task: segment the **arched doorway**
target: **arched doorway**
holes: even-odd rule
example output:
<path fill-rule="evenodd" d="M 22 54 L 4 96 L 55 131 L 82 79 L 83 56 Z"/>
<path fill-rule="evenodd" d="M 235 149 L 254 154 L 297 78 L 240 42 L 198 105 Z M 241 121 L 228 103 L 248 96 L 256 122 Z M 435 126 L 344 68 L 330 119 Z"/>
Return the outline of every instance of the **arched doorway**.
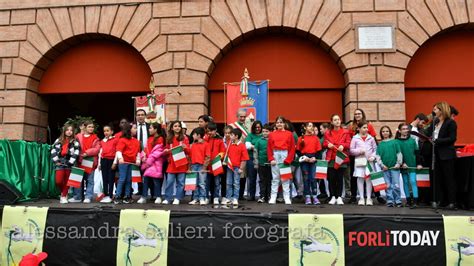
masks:
<path fill-rule="evenodd" d="M 409 121 L 419 112 L 430 113 L 434 103 L 441 101 L 447 101 L 450 105 L 454 106 L 459 110 L 460 114 L 456 119 L 458 126 L 458 134 L 457 145 L 462 145 L 470 143 L 474 143 L 474 125 L 471 120 L 474 115 L 474 29 L 458 29 L 451 31 L 442 33 L 429 40 L 419 48 L 411 60 L 407 68 L 405 76 L 406 98 L 406 108 L 407 120 Z"/>
<path fill-rule="evenodd" d="M 318 122 L 328 121 L 332 113 L 343 114 L 343 98 L 344 78 L 338 66 L 328 53 L 314 42 L 300 36 L 277 33 L 268 33 L 245 40 L 226 54 L 218 63 L 211 75 L 208 84 L 210 113 L 218 123 L 224 123 L 224 100 L 223 83 L 240 81 L 244 68 L 248 68 L 250 75 L 250 80 L 270 79 L 269 110 L 269 121 L 273 120 L 277 115 L 283 115 L 293 122 L 300 123 L 309 121 Z"/>
<path fill-rule="evenodd" d="M 133 119 L 133 101 L 131 97 L 145 94 L 149 87 L 151 71 L 143 57 L 130 45 L 117 39 L 94 39 L 92 40 L 84 41 L 68 49 L 53 61 L 40 80 L 39 93 L 48 100 L 49 104 L 48 120 L 53 138 L 57 136 L 58 128 L 68 119 L 77 115 L 94 117 L 99 125 L 118 122 L 122 117 Z"/>

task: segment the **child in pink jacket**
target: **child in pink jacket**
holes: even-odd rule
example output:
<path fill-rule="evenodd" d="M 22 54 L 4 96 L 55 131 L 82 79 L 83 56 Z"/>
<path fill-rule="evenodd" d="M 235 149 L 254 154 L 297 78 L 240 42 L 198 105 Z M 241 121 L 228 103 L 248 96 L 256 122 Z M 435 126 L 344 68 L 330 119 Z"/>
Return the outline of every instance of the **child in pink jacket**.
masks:
<path fill-rule="evenodd" d="M 153 148 L 149 154 L 145 162 L 142 166 L 145 170 L 143 176 L 143 190 L 142 188 L 143 193 L 141 197 L 137 203 L 146 203 L 148 191 L 149 182 L 154 182 L 154 194 L 157 198 L 156 203 L 161 203 L 161 190 L 163 181 L 163 177 L 164 147 L 162 144 L 156 144 Z"/>
<path fill-rule="evenodd" d="M 373 205 L 373 202 L 371 198 L 372 190 L 372 184 L 369 177 L 368 173 L 369 173 L 368 169 L 372 169 L 372 172 L 375 171 L 375 166 L 374 162 L 376 157 L 376 152 L 377 146 L 375 140 L 372 136 L 368 134 L 368 123 L 363 121 L 358 123 L 358 134 L 353 137 L 351 141 L 350 150 L 351 155 L 355 156 L 354 177 L 357 177 L 357 182 L 359 194 L 360 198 L 359 199 L 358 205 Z M 364 181 L 366 186 L 366 202 L 364 199 Z"/>

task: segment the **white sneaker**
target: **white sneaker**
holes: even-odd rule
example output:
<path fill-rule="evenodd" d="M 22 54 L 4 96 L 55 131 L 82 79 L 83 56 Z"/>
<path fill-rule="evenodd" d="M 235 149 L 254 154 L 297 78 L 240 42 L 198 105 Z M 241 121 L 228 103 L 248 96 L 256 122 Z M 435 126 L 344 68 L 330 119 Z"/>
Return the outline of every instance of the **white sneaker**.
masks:
<path fill-rule="evenodd" d="M 168 205 L 169 203 L 169 201 L 165 199 L 165 200 L 162 201 L 163 206 L 164 205 Z"/>
<path fill-rule="evenodd" d="M 290 205 L 292 204 L 291 199 L 288 197 L 286 197 L 284 198 L 285 204 Z"/>
<path fill-rule="evenodd" d="M 367 198 L 366 203 L 367 206 L 372 206 L 373 204 L 373 200 L 371 198 Z"/>
<path fill-rule="evenodd" d="M 215 205 L 219 205 L 219 199 L 218 198 L 214 198 L 213 203 Z"/>
<path fill-rule="evenodd" d="M 207 199 L 204 199 L 205 203 L 205 205 L 209 204 L 209 199 L 205 198 Z"/>
<path fill-rule="evenodd" d="M 68 202 L 68 201 L 67 197 L 62 197 L 61 195 L 60 200 L 60 204 L 67 204 Z"/>
<path fill-rule="evenodd" d="M 238 199 L 233 199 L 232 204 L 234 205 L 238 205 L 239 203 L 238 204 Z"/>
<path fill-rule="evenodd" d="M 82 200 L 73 198 L 68 199 L 68 202 L 73 203 L 78 203 L 82 202 Z"/>
<path fill-rule="evenodd" d="M 157 204 L 161 204 L 162 202 L 161 198 L 159 197 L 157 197 L 154 203 Z"/>
<path fill-rule="evenodd" d="M 339 205 L 344 205 L 344 203 L 341 197 L 338 197 L 336 202 L 338 206 Z"/>
<path fill-rule="evenodd" d="M 271 196 L 269 202 L 267 203 L 272 204 L 276 204 L 276 196 Z"/>
<path fill-rule="evenodd" d="M 180 203 L 180 201 L 178 199 L 174 199 L 172 203 L 174 205 L 179 205 Z"/>
<path fill-rule="evenodd" d="M 101 203 L 111 203 L 112 201 L 112 199 L 108 196 L 104 197 L 100 202 Z"/>
<path fill-rule="evenodd" d="M 197 200 L 193 200 L 187 204 L 191 205 L 196 205 L 200 202 Z"/>
<path fill-rule="evenodd" d="M 329 202 L 328 204 L 333 205 L 336 203 L 336 198 L 333 196 Z"/>
<path fill-rule="evenodd" d="M 84 199 L 83 203 L 87 204 L 91 203 L 91 199 L 87 198 L 85 199 Z"/>
<path fill-rule="evenodd" d="M 144 197 L 140 197 L 140 199 L 136 202 L 140 204 L 145 204 L 147 201 L 148 200 Z"/>
<path fill-rule="evenodd" d="M 228 199 L 224 197 L 223 197 L 221 201 L 222 206 L 223 205 L 227 205 L 231 203 L 232 202 Z"/>
<path fill-rule="evenodd" d="M 358 205 L 362 205 L 361 206 L 365 205 L 365 201 L 364 198 L 360 198 L 358 202 Z"/>
<path fill-rule="evenodd" d="M 200 205 L 206 205 L 207 203 L 206 204 L 206 199 L 201 199 L 199 202 Z"/>

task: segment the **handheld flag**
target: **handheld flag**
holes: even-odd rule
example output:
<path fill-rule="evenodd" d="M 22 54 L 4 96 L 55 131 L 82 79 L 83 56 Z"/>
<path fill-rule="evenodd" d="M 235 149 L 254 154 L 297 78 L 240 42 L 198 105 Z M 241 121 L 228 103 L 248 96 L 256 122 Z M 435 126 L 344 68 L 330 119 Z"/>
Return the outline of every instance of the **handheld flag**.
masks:
<path fill-rule="evenodd" d="M 232 171 L 234 171 L 234 168 L 230 159 L 227 153 L 224 158 L 224 164 L 226 164 L 228 168 Z"/>
<path fill-rule="evenodd" d="M 280 177 L 282 181 L 291 180 L 292 178 L 291 165 L 287 165 L 282 163 L 278 165 L 279 167 Z"/>
<path fill-rule="evenodd" d="M 220 174 L 223 174 L 224 171 L 223 170 L 221 159 L 221 156 L 219 155 L 212 160 L 212 171 L 215 177 L 216 176 Z"/>
<path fill-rule="evenodd" d="M 416 172 L 416 176 L 417 186 L 420 187 L 430 187 L 429 168 L 425 168 L 421 169 L 417 169 Z"/>
<path fill-rule="evenodd" d="M 347 157 L 348 156 L 344 153 L 339 151 L 337 151 L 334 165 L 334 169 L 338 169 L 342 164 Z"/>
<path fill-rule="evenodd" d="M 185 188 L 184 186 L 185 191 L 192 191 L 196 190 L 197 182 L 197 173 L 187 173 L 185 179 Z"/>
<path fill-rule="evenodd" d="M 372 167 L 370 162 L 368 162 L 365 169 L 365 174 L 364 178 L 366 179 L 370 178 L 370 176 L 373 171 Z"/>
<path fill-rule="evenodd" d="M 89 174 L 93 171 L 94 157 L 84 157 L 82 160 L 81 165 L 80 167 L 88 174 Z"/>
<path fill-rule="evenodd" d="M 138 183 L 142 182 L 142 180 L 140 170 L 138 166 L 136 165 L 132 165 L 132 183 L 134 183 L 134 182 Z"/>
<path fill-rule="evenodd" d="M 370 177 L 373 187 L 375 193 L 376 192 L 387 189 L 387 185 L 385 182 L 384 178 L 383 171 L 378 172 L 372 173 L 371 172 Z"/>
<path fill-rule="evenodd" d="M 71 170 L 71 172 L 68 180 L 67 185 L 68 186 L 76 188 L 80 188 L 82 183 L 82 181 L 84 174 L 85 171 L 81 168 L 76 167 L 72 167 Z"/>
<path fill-rule="evenodd" d="M 318 160 L 316 163 L 316 171 L 315 178 L 318 179 L 327 179 L 328 161 L 324 160 Z"/>
<path fill-rule="evenodd" d="M 182 146 L 177 146 L 171 149 L 172 154 L 172 158 L 174 162 L 176 167 L 180 167 L 186 165 L 187 165 L 188 162 Z"/>

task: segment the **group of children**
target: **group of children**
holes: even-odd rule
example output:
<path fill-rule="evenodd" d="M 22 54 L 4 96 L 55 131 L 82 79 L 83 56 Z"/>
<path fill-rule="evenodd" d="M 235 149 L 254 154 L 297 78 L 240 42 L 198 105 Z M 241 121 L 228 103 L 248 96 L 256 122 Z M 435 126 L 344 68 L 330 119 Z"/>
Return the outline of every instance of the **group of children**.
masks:
<path fill-rule="evenodd" d="M 195 128 L 192 133 L 192 141 L 184 134 L 180 120 L 171 122 L 166 133 L 160 124 L 154 123 L 149 126 L 149 136 L 146 147 L 142 147 L 137 139 L 137 125 L 128 123 L 120 123 L 121 131 L 115 134 L 111 125 L 103 126 L 104 137 L 101 141 L 94 133 L 93 121 L 85 121 L 80 133 L 74 136 L 74 126 L 65 124 L 60 136 L 52 146 L 52 158 L 56 171 L 56 184 L 61 192 L 60 203 L 77 202 L 89 203 L 93 200 L 94 172 L 97 167 L 102 172 L 104 197 L 99 200 L 103 203 L 132 203 L 132 169 L 140 168 L 143 178 L 139 203 L 146 203 L 151 196 L 156 204 L 180 204 L 185 195 L 186 176 L 191 173 L 198 175 L 190 204 L 238 204 L 241 186 L 240 180 L 248 160 L 253 160 L 253 165 L 259 176 L 260 197 L 257 202 L 275 204 L 281 191 L 285 204 L 292 204 L 291 187 L 295 169 L 295 162 L 299 162 L 303 175 L 303 192 L 306 204 L 319 205 L 318 193 L 326 194 L 324 179 L 316 179 L 317 161 L 327 161 L 327 179 L 329 183 L 329 204 L 343 205 L 343 175 L 350 162 L 349 155 L 354 158 L 353 176 L 357 178 L 357 186 L 359 193 L 358 205 L 372 205 L 372 184 L 367 175 L 367 168 L 383 172 L 386 185 L 387 207 L 402 206 L 399 178 L 402 173 L 404 191 L 412 205 L 416 207 L 418 194 L 414 169 L 421 168 L 417 160 L 417 143 L 409 134 L 409 126 L 403 123 L 399 125 L 396 138 L 392 139 L 392 130 L 386 125 L 380 129 L 381 140 L 378 144 L 374 137 L 369 134 L 370 125 L 364 120 L 358 122 L 356 133 L 342 127 L 339 115 L 332 115 L 330 124 L 321 124 L 319 137 L 317 128 L 312 122 L 305 123 L 301 137 L 289 130 L 288 120 L 278 116 L 273 125 L 261 124 L 246 137 L 242 137 L 242 130 L 226 126 L 222 138 L 217 132 L 217 125 L 210 121 L 206 127 Z M 86 168 L 81 189 L 73 188 L 74 197 L 69 199 L 67 182 L 72 166 L 82 166 L 84 159 L 92 164 Z M 225 178 L 225 185 L 221 194 L 221 183 Z M 216 168 L 220 161 L 224 169 Z M 161 193 L 164 184 L 165 196 Z"/>

